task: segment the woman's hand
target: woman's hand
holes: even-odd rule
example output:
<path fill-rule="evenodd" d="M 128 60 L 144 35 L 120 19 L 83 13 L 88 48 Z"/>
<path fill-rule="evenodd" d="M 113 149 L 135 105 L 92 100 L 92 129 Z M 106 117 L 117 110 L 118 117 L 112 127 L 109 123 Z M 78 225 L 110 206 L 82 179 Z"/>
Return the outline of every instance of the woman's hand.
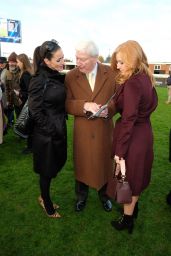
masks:
<path fill-rule="evenodd" d="M 19 96 L 19 91 L 14 89 L 15 94 L 18 96 Z"/>
<path fill-rule="evenodd" d="M 125 173 L 125 160 L 123 158 L 119 158 L 116 154 L 114 157 L 115 163 L 116 161 L 116 166 L 115 175 L 117 176 L 121 170 L 121 167 L 122 169 Z M 124 171 L 123 169 L 124 167 Z"/>
<path fill-rule="evenodd" d="M 107 107 L 100 113 L 99 117 L 106 118 L 107 118 L 108 114 L 108 108 Z"/>

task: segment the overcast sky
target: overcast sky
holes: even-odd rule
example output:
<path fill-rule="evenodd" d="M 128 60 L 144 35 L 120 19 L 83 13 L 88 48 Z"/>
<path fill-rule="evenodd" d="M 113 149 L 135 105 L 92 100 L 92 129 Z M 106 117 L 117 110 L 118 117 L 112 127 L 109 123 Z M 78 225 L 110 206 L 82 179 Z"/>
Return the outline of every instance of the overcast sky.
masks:
<path fill-rule="evenodd" d="M 121 43 L 130 39 L 137 40 L 143 48 L 150 62 L 156 61 L 171 62 L 171 0 L 82 0 L 5 0 L 0 2 L 0 17 L 11 19 L 20 20 L 22 28 L 22 44 L 5 43 L 1 43 L 1 51 L 2 55 L 7 55 L 14 50 L 17 53 L 25 53 L 31 58 L 35 47 L 39 45 L 46 40 L 56 39 L 63 49 L 66 58 L 74 59 L 74 46 L 78 41 L 86 39 L 91 39 L 95 41 L 99 47 L 100 55 L 106 57 L 113 52 L 116 47 Z"/>

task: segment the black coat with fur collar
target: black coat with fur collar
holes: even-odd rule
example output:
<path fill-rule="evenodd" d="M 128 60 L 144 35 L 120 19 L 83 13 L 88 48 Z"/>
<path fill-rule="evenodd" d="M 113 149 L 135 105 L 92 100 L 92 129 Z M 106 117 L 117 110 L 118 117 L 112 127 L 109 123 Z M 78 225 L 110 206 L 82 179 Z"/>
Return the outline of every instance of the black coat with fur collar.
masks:
<path fill-rule="evenodd" d="M 67 142 L 66 123 L 65 102 L 66 94 L 64 84 L 64 76 L 58 72 L 47 67 L 42 67 L 39 72 L 31 80 L 29 88 L 29 110 L 34 123 L 33 148 L 33 159 L 34 167 L 34 171 L 48 177 L 55 177 L 62 168 L 66 161 L 67 155 Z"/>

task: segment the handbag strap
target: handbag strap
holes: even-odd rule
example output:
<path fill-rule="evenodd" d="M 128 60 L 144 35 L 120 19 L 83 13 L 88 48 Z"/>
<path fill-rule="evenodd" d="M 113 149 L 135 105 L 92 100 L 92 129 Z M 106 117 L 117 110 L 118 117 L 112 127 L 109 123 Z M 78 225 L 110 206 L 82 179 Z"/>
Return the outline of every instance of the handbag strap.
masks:
<path fill-rule="evenodd" d="M 122 180 L 124 181 L 126 177 L 126 171 L 125 160 L 121 159 L 120 162 L 120 167 Z"/>

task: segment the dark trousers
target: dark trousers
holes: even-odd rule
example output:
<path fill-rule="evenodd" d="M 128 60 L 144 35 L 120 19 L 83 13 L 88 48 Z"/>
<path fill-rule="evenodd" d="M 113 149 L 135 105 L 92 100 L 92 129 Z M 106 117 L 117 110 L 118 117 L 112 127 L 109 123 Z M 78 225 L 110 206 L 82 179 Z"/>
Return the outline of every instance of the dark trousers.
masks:
<path fill-rule="evenodd" d="M 78 201 L 86 201 L 88 197 L 89 187 L 89 186 L 81 182 L 76 180 L 75 183 L 75 191 L 77 198 Z M 106 194 L 106 190 L 107 184 L 105 184 L 98 192 L 99 200 L 100 198 L 101 202 L 106 202 L 109 198 Z"/>
<path fill-rule="evenodd" d="M 33 136 L 34 135 L 30 134 L 29 135 L 27 139 L 27 148 L 31 150 L 32 150 Z"/>
<path fill-rule="evenodd" d="M 4 112 L 7 118 L 7 124 L 8 126 L 12 126 L 12 125 L 14 121 L 14 109 L 12 108 L 7 108 L 3 110 L 5 111 Z"/>
<path fill-rule="evenodd" d="M 171 163 L 171 130 L 170 128 L 169 141 L 169 160 Z"/>
<path fill-rule="evenodd" d="M 18 118 L 22 109 L 22 106 L 14 106 L 15 113 L 16 115 L 16 120 Z"/>
<path fill-rule="evenodd" d="M 44 202 L 44 205 L 46 210 L 48 214 L 54 214 L 55 210 L 54 209 L 53 204 L 50 197 L 50 190 L 51 178 L 46 177 L 42 175 L 40 175 L 40 186 L 41 196 Z"/>

